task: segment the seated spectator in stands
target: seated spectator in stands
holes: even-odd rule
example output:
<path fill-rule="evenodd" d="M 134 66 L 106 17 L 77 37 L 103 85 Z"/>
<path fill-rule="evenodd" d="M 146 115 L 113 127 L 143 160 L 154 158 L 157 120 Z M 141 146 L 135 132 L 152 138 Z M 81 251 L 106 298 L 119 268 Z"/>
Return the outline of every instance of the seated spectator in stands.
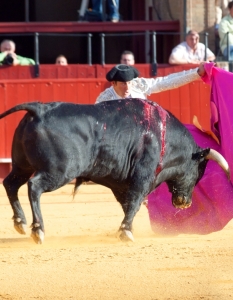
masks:
<path fill-rule="evenodd" d="M 64 55 L 61 55 L 57 56 L 57 57 L 55 61 L 55 64 L 60 65 L 68 65 L 68 63 L 67 59 Z"/>
<path fill-rule="evenodd" d="M 219 25 L 219 29 L 218 29 L 220 40 L 220 47 L 224 57 L 227 58 L 228 56 L 228 48 L 227 46 L 229 42 L 229 60 L 233 60 L 233 1 L 230 1 L 228 4 L 229 14 L 223 18 L 222 19 Z"/>
<path fill-rule="evenodd" d="M 199 33 L 193 30 L 191 30 L 187 33 L 186 37 L 186 41 L 183 42 L 178 45 L 173 49 L 171 54 L 169 58 L 169 63 L 172 64 L 198 64 L 203 61 L 213 61 L 215 60 L 215 56 L 213 52 L 208 48 L 207 49 L 207 57 L 205 60 L 205 46 L 204 44 L 199 42 Z"/>
<path fill-rule="evenodd" d="M 35 61 L 32 59 L 20 56 L 15 53 L 16 47 L 15 43 L 11 40 L 3 40 L 0 45 L 0 52 L 1 50 L 0 57 L 0 65 L 10 65 L 14 66 L 19 65 L 35 65 Z"/>
<path fill-rule="evenodd" d="M 126 50 L 122 52 L 121 57 L 120 63 L 122 64 L 131 65 L 131 66 L 135 64 L 135 61 L 133 52 Z"/>

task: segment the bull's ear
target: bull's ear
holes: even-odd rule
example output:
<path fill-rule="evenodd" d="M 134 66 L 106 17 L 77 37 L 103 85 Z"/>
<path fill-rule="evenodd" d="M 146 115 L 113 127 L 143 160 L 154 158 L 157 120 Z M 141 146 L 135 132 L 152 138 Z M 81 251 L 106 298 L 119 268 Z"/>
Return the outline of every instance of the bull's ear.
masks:
<path fill-rule="evenodd" d="M 192 159 L 198 161 L 205 157 L 209 154 L 210 150 L 210 148 L 206 148 L 206 149 L 201 150 L 203 151 L 197 152 L 192 154 Z"/>

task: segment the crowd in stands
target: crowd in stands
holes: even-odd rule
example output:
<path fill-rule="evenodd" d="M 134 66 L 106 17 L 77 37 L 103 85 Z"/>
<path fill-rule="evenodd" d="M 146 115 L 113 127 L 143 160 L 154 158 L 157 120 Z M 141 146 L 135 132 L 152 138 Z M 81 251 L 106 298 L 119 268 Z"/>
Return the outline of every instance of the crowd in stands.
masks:
<path fill-rule="evenodd" d="M 219 49 L 218 53 L 215 53 L 205 46 L 205 44 L 201 43 L 199 33 L 195 30 L 189 30 L 186 35 L 185 40 L 173 48 L 169 57 L 168 62 L 171 64 L 198 64 L 204 61 L 215 61 L 220 51 L 220 55 L 224 58 L 221 60 L 233 60 L 233 1 L 225 0 L 215 0 L 215 30 L 216 38 L 219 44 Z M 36 63 L 33 59 L 21 56 L 16 53 L 16 46 L 14 41 L 5 39 L 0 43 L 0 65 L 10 65 L 14 66 L 19 65 L 33 65 Z M 119 13 L 119 0 L 108 0 L 106 2 L 108 9 L 108 21 L 117 22 L 120 20 Z M 133 52 L 126 49 L 121 55 L 120 60 L 120 64 L 135 65 L 135 58 Z M 92 0 L 92 10 L 102 15 L 103 13 L 102 1 L 96 0 Z M 67 58 L 63 55 L 58 55 L 55 60 L 55 64 L 60 65 L 68 65 Z"/>

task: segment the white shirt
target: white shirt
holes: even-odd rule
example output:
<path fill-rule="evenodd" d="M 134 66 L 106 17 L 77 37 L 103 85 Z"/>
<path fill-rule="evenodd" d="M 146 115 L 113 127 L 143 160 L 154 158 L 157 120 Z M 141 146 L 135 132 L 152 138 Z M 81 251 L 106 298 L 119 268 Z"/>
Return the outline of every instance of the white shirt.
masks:
<path fill-rule="evenodd" d="M 203 43 L 199 43 L 197 44 L 197 48 L 195 52 L 189 47 L 186 41 L 185 41 L 175 47 L 172 51 L 172 55 L 173 55 L 178 59 L 186 60 L 187 62 L 188 63 L 194 61 L 204 61 L 205 59 L 205 46 Z M 208 47 L 207 50 L 207 59 L 214 56 L 214 54 Z"/>

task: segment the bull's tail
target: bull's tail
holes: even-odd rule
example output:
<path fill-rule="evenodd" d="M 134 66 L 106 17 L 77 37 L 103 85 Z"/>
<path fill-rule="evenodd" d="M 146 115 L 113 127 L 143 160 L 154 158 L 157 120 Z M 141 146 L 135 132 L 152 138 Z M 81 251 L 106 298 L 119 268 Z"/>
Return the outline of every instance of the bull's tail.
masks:
<path fill-rule="evenodd" d="M 36 115 L 38 116 L 40 114 L 43 103 L 39 102 L 28 102 L 30 103 L 25 103 L 17 105 L 1 114 L 0 115 L 0 119 L 4 118 L 4 117 L 13 113 L 19 111 L 25 110 L 34 116 Z"/>

